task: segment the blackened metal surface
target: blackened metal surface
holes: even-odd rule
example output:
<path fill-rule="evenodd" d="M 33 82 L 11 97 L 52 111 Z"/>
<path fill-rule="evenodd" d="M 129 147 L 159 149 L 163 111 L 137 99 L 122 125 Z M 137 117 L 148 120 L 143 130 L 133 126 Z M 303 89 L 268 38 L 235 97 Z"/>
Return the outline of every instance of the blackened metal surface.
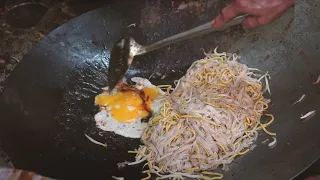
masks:
<path fill-rule="evenodd" d="M 70 21 L 57 29 L 39 43 L 24 59 L 17 67 L 7 82 L 0 103 L 0 136 L 5 150 L 17 168 L 26 169 L 51 177 L 67 179 L 110 178 L 110 176 L 123 176 L 127 179 L 141 179 L 141 166 L 128 168 L 118 169 L 117 162 L 133 160 L 133 156 L 127 154 L 127 150 L 136 149 L 140 141 L 117 136 L 112 133 L 97 130 L 92 116 L 99 110 L 93 106 L 94 96 L 100 92 L 100 88 L 107 85 L 107 72 L 111 47 L 120 36 L 127 33 L 132 33 L 139 44 L 148 44 L 199 25 L 212 19 L 218 12 L 218 4 L 214 1 L 201 1 L 177 7 L 169 1 L 154 0 L 156 1 L 132 1 L 124 2 L 90 12 Z M 269 26 L 247 32 L 238 27 L 232 29 L 228 32 L 219 32 L 165 48 L 137 58 L 133 63 L 127 74 L 128 78 L 134 76 L 150 77 L 155 84 L 170 83 L 181 76 L 194 60 L 203 57 L 201 48 L 208 50 L 220 44 L 221 49 L 239 53 L 242 57 L 242 63 L 270 72 L 271 76 L 272 103 L 270 111 L 277 117 L 270 130 L 278 133 L 278 145 L 272 149 L 260 143 L 268 137 L 262 133 L 257 141 L 258 147 L 244 157 L 236 160 L 225 174 L 225 179 L 290 179 L 318 158 L 320 150 L 319 113 L 307 122 L 301 124 L 299 116 L 315 109 L 319 111 L 320 85 L 311 85 L 320 72 L 320 63 L 317 59 L 320 55 L 318 44 L 319 34 L 299 32 L 293 28 L 285 28 L 293 17 L 293 11 L 291 11 L 279 21 Z M 100 141 L 108 144 L 108 148 L 97 146 L 86 139 L 84 133 Z M 292 103 L 300 98 L 303 93 L 307 95 L 306 101 L 292 108 Z M 127 29 L 128 24 L 137 23 L 135 29 Z"/>

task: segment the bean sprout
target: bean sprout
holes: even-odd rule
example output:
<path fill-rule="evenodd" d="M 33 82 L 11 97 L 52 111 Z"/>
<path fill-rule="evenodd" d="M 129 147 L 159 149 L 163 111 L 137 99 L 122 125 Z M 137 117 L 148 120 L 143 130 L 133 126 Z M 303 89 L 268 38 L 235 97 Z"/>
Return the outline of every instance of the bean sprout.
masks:
<path fill-rule="evenodd" d="M 314 115 L 316 113 L 315 109 L 314 111 L 311 111 L 306 114 L 301 116 L 300 119 L 304 119 Z"/>
<path fill-rule="evenodd" d="M 95 140 L 89 136 L 85 134 L 84 134 L 92 143 L 103 146 L 103 147 L 107 147 L 107 144 L 105 144 Z"/>
<path fill-rule="evenodd" d="M 315 82 L 312 83 L 314 84 L 318 84 L 320 81 L 320 74 Z"/>
<path fill-rule="evenodd" d="M 298 103 L 302 101 L 305 97 L 305 94 L 303 94 L 300 98 L 300 99 L 295 102 L 294 102 L 292 106 L 293 106 Z"/>
<path fill-rule="evenodd" d="M 273 138 L 273 141 L 268 144 L 268 147 L 272 148 L 275 147 L 276 143 L 277 143 L 277 139 L 275 137 L 271 137 Z"/>
<path fill-rule="evenodd" d="M 120 177 L 112 176 L 113 179 L 118 180 L 124 180 L 124 177 Z"/>

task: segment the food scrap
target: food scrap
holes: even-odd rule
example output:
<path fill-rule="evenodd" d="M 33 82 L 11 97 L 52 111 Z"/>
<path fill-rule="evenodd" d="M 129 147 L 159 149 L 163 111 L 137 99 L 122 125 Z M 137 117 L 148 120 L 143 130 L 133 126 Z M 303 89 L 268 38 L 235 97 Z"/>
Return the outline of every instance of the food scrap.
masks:
<path fill-rule="evenodd" d="M 112 176 L 113 179 L 118 180 L 124 180 L 124 177 L 120 177 Z"/>
<path fill-rule="evenodd" d="M 266 139 L 260 143 L 264 144 L 267 143 L 269 140 L 270 139 Z"/>
<path fill-rule="evenodd" d="M 95 140 L 89 136 L 85 134 L 84 134 L 89 140 L 95 144 L 100 145 L 104 147 L 108 147 L 106 146 L 108 145 Z"/>
<path fill-rule="evenodd" d="M 300 99 L 295 102 L 294 102 L 292 106 L 293 106 L 298 103 L 302 101 L 305 97 L 305 94 L 303 94 Z"/>
<path fill-rule="evenodd" d="M 271 148 L 275 147 L 277 142 L 277 139 L 275 137 L 271 137 L 273 138 L 273 141 L 268 144 L 268 147 Z"/>
<path fill-rule="evenodd" d="M 320 74 L 315 82 L 312 83 L 314 84 L 318 84 L 320 81 Z"/>
<path fill-rule="evenodd" d="M 300 119 L 305 119 L 314 115 L 315 115 L 316 111 L 316 110 L 312 111 L 311 111 L 306 114 L 301 116 Z"/>
<path fill-rule="evenodd" d="M 131 23 L 133 24 L 129 24 L 127 27 L 129 28 L 130 27 L 136 27 L 136 23 Z"/>

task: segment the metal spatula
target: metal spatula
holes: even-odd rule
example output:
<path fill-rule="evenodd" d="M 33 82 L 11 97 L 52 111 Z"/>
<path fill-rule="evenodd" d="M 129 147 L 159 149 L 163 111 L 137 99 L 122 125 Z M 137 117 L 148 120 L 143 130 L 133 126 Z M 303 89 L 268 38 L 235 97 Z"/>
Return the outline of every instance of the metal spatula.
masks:
<path fill-rule="evenodd" d="M 137 43 L 132 37 L 128 37 L 118 40 L 114 45 L 111 51 L 110 63 L 108 70 L 108 77 L 109 91 L 111 91 L 123 77 L 131 64 L 132 60 L 133 60 L 134 56 L 141 55 L 160 48 L 182 41 L 213 32 L 214 31 L 222 31 L 232 26 L 240 24 L 244 20 L 247 15 L 242 15 L 236 17 L 227 23 L 223 26 L 218 28 L 214 28 L 210 22 L 204 24 L 187 31 L 181 33 L 167 38 L 157 42 L 148 46 L 144 46 Z"/>

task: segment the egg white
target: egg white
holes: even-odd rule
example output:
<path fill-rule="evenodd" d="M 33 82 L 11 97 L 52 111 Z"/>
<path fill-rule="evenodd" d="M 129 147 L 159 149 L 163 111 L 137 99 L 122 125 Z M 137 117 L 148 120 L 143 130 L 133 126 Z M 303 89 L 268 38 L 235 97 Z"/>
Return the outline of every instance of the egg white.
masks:
<path fill-rule="evenodd" d="M 132 122 L 128 123 L 123 123 L 116 120 L 112 117 L 110 113 L 105 110 L 103 110 L 98 113 L 94 116 L 96 123 L 97 127 L 105 131 L 114 132 L 114 133 L 125 137 L 136 138 L 140 138 L 142 134 L 144 129 L 147 127 L 147 123 L 143 123 L 141 122 L 141 118 Z"/>
<path fill-rule="evenodd" d="M 147 79 L 139 77 L 134 77 L 130 80 L 136 83 L 135 87 L 140 90 L 144 88 L 155 88 L 159 94 L 158 97 L 151 102 L 150 107 L 152 111 L 153 115 L 157 115 L 159 114 L 161 109 L 163 106 L 163 104 L 165 92 L 163 91 L 159 88 L 154 85 Z"/>

